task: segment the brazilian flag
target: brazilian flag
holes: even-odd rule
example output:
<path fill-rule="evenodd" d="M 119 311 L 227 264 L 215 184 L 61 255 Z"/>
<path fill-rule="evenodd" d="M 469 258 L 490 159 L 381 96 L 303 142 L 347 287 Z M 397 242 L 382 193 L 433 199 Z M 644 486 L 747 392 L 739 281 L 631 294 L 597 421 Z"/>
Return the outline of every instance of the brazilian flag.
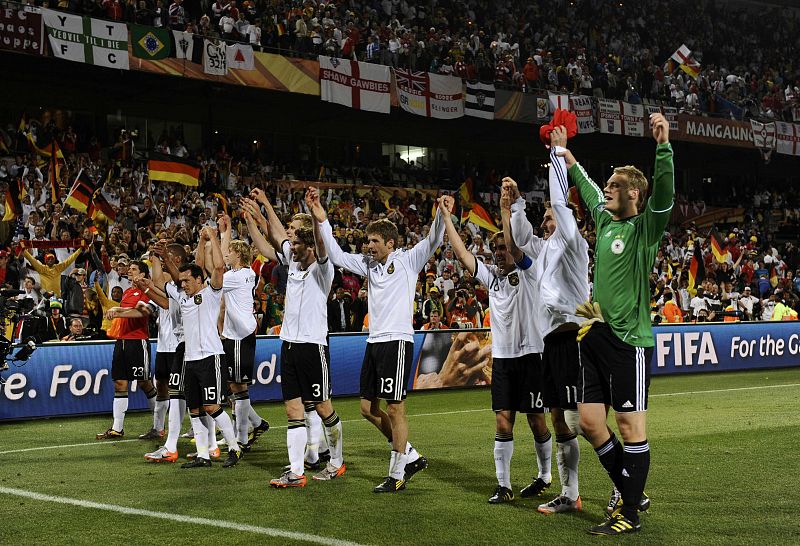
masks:
<path fill-rule="evenodd" d="M 131 27 L 131 35 L 132 51 L 134 56 L 148 60 L 158 60 L 168 58 L 172 51 L 169 29 L 132 24 Z"/>

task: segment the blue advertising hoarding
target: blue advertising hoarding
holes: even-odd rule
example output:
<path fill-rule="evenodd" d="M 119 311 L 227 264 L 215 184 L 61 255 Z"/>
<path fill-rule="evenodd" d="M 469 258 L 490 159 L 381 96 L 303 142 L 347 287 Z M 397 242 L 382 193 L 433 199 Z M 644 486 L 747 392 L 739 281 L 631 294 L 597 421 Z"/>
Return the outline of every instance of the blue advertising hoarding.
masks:
<path fill-rule="evenodd" d="M 109 374 L 114 342 L 47 343 L 38 349 L 23 367 L 11 367 L 1 375 L 5 382 L 0 391 L 0 420 L 6 420 L 76 414 L 107 413 L 112 408 L 113 384 Z M 656 344 L 651 369 L 653 375 L 758 369 L 800 366 L 800 322 L 769 322 L 759 323 L 681 325 L 658 326 L 654 330 Z M 331 379 L 334 396 L 358 395 L 359 390 L 359 375 L 366 345 L 366 334 L 330 335 Z M 422 332 L 416 334 L 412 371 L 407 384 L 408 392 L 414 388 L 417 377 L 434 378 L 446 362 L 452 362 L 451 338 L 466 333 L 442 332 Z M 281 400 L 280 375 L 280 339 L 269 336 L 257 340 L 254 381 L 250 389 L 251 399 L 255 401 Z M 134 392 L 130 398 L 130 409 L 145 409 L 146 402 L 143 394 Z M 468 383 L 442 385 L 447 386 L 485 385 L 487 381 L 473 380 Z M 417 389 L 435 387 L 440 383 L 435 381 L 416 384 Z M 478 335 L 485 336 L 485 331 L 478 331 Z M 150 346 L 155 352 L 155 342 Z"/>

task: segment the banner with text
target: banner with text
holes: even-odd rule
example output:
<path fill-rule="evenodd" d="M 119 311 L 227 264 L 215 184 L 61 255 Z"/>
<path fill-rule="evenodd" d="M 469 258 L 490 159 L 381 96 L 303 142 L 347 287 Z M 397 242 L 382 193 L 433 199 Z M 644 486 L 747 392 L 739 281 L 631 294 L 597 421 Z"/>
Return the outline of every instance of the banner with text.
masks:
<path fill-rule="evenodd" d="M 43 32 L 42 17 L 40 13 L 28 11 L 23 9 L 3 8 L 0 12 L 0 49 L 11 50 L 16 52 L 39 55 L 43 55 Z"/>
<path fill-rule="evenodd" d="M 110 413 L 114 388 L 109 374 L 114 342 L 47 343 L 38 349 L 24 366 L 1 372 L 5 383 L 0 389 L 0 421 L 5 420 L 92 413 Z M 795 322 L 760 322 L 753 323 L 658 326 L 654 329 L 655 347 L 651 368 L 653 375 L 680 373 L 719 372 L 800 366 L 800 333 Z M 491 384 L 492 373 L 491 342 L 489 330 L 418 331 L 414 337 L 413 367 L 405 387 L 410 391 Z M 334 396 L 356 396 L 359 391 L 360 369 L 366 345 L 366 334 L 330 335 L 331 379 Z M 281 341 L 275 337 L 258 337 L 256 348 L 254 382 L 250 388 L 251 399 L 257 401 L 281 401 L 280 349 Z M 130 398 L 130 409 L 139 410 L 147 407 L 144 394 L 134 392 Z"/>
<path fill-rule="evenodd" d="M 644 129 L 644 109 L 642 105 L 626 103 L 622 101 L 606 99 L 598 99 L 598 113 L 600 133 L 641 137 L 645 136 Z"/>
<path fill-rule="evenodd" d="M 128 38 L 127 24 L 90 18 L 42 8 L 42 13 L 49 40 L 50 49 L 53 55 L 58 58 L 110 68 L 129 69 Z"/>
<path fill-rule="evenodd" d="M 343 105 L 355 109 L 388 114 L 391 108 L 391 74 L 388 66 L 380 65 L 324 56 L 319 56 L 319 77 L 321 93 L 321 100 Z"/>
<path fill-rule="evenodd" d="M 577 120 L 578 134 L 594 133 L 596 130 L 591 97 L 585 96 L 577 95 L 570 98 L 570 110 L 575 113 Z"/>
<path fill-rule="evenodd" d="M 398 100 L 402 109 L 417 115 L 441 119 L 452 119 L 464 116 L 464 106 L 462 82 L 460 78 L 396 68 L 394 71 Z"/>

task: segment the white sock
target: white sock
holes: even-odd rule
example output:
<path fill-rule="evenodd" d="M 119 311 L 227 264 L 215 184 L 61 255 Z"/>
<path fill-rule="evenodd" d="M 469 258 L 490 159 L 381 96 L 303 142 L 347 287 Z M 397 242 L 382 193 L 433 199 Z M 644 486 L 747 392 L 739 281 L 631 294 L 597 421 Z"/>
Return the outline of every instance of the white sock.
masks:
<path fill-rule="evenodd" d="M 578 479 L 578 469 L 580 457 L 580 449 L 577 437 L 573 437 L 565 441 L 557 441 L 557 463 L 562 489 L 562 495 L 565 495 L 573 501 L 577 499 L 579 494 Z"/>
<path fill-rule="evenodd" d="M 330 461 L 333 466 L 339 467 L 343 464 L 342 445 L 342 423 L 335 411 L 330 416 L 325 419 L 324 424 L 324 435 L 326 439 L 330 454 Z"/>
<path fill-rule="evenodd" d="M 303 456 L 307 441 L 307 431 L 304 422 L 300 420 L 290 420 L 287 430 L 287 447 L 289 458 L 291 472 L 298 476 L 304 474 L 304 467 Z"/>
<path fill-rule="evenodd" d="M 165 417 L 168 410 L 169 404 L 169 399 L 165 400 L 156 400 L 155 405 L 155 409 L 153 413 L 153 428 L 158 431 L 163 431 L 165 427 Z"/>
<path fill-rule="evenodd" d="M 406 462 L 409 463 L 413 462 L 419 459 L 420 455 L 414 447 L 408 441 L 406 444 L 405 456 L 406 454 Z"/>
<path fill-rule="evenodd" d="M 239 447 L 233 427 L 233 424 L 229 415 L 225 411 L 220 409 L 214 417 L 214 420 L 220 429 L 227 444 L 228 450 L 238 450 Z"/>
<path fill-rule="evenodd" d="M 202 417 L 196 417 L 192 416 L 191 419 L 192 427 L 195 434 L 197 454 L 198 458 L 210 459 L 209 452 L 209 447 L 207 442 L 208 432 L 204 423 Z"/>
<path fill-rule="evenodd" d="M 247 443 L 250 423 L 249 414 L 251 407 L 251 403 L 249 398 L 237 399 L 235 403 L 234 413 L 236 418 L 236 425 L 237 439 L 240 444 L 244 444 Z"/>
<path fill-rule="evenodd" d="M 112 428 L 118 432 L 122 432 L 123 430 L 125 414 L 128 408 L 128 397 L 116 397 L 115 395 L 113 402 L 113 423 Z"/>
<path fill-rule="evenodd" d="M 248 417 L 251 425 L 254 427 L 260 425 L 263 420 L 259 414 L 253 409 L 251 404 Z"/>
<path fill-rule="evenodd" d="M 580 418 L 578 410 L 564 410 L 564 415 L 566 423 L 571 431 L 581 436 L 585 436 L 580 426 Z"/>
<path fill-rule="evenodd" d="M 552 480 L 551 468 L 552 464 L 552 435 L 548 432 L 546 436 L 539 439 L 535 439 L 535 448 L 537 457 L 538 473 L 538 477 L 549 484 Z"/>
<path fill-rule="evenodd" d="M 514 449 L 513 434 L 509 433 L 497 433 L 494 446 L 494 457 L 497 481 L 500 486 L 511 489 L 510 474 L 510 467 Z"/>
<path fill-rule="evenodd" d="M 405 475 L 406 455 L 402 453 L 393 450 L 390 457 L 389 476 L 397 480 L 403 480 Z"/>
<path fill-rule="evenodd" d="M 322 426 L 322 420 L 315 410 L 310 412 L 304 412 L 305 425 L 307 429 L 307 442 L 306 447 L 305 460 L 310 463 L 316 463 L 319 459 L 319 449 L 320 439 L 323 435 Z"/>
<path fill-rule="evenodd" d="M 169 401 L 168 423 L 169 425 L 165 446 L 169 452 L 176 452 L 178 439 L 181 431 L 186 406 L 185 399 L 174 398 Z"/>
<path fill-rule="evenodd" d="M 209 450 L 213 451 L 219 448 L 218 447 L 216 437 L 216 427 L 214 419 L 208 414 L 204 414 L 201 419 L 206 429 L 206 442 L 208 446 Z"/>
<path fill-rule="evenodd" d="M 152 396 L 148 396 L 147 398 L 147 402 L 149 410 L 154 413 L 155 412 L 156 404 L 156 396 L 155 394 Z"/>

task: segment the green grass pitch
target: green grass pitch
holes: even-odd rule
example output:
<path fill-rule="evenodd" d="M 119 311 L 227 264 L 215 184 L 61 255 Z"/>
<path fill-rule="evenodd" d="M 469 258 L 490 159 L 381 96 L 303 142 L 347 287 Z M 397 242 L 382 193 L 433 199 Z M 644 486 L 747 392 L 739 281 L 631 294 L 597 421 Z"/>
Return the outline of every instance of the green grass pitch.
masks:
<path fill-rule="evenodd" d="M 310 482 L 305 489 L 273 490 L 267 484 L 286 465 L 285 418 L 281 404 L 259 404 L 256 409 L 274 425 L 237 467 L 183 470 L 176 464 L 147 464 L 141 456 L 156 446 L 149 441 L 96 442 L 93 435 L 109 426 L 110 416 L 45 420 L 0 424 L 0 500 L 3 516 L 0 522 L 0 544 L 158 544 L 300 544 L 305 542 L 377 544 L 569 544 L 608 541 L 585 534 L 586 528 L 602 519 L 611 484 L 589 445 L 581 439 L 581 489 L 584 511 L 579 514 L 544 516 L 535 507 L 559 492 L 554 455 L 553 486 L 542 499 L 519 499 L 507 505 L 489 505 L 486 500 L 496 485 L 492 453 L 494 428 L 488 389 L 412 394 L 407 403 L 412 443 L 430 460 L 430 467 L 416 476 L 402 493 L 375 495 L 371 490 L 387 473 L 389 448 L 377 431 L 359 417 L 357 399 L 335 399 L 335 406 L 344 422 L 345 459 L 349 469 L 343 478 L 328 482 Z M 649 428 L 652 462 L 647 491 L 653 502 L 640 533 L 622 538 L 625 543 L 670 544 L 709 544 L 798 543 L 796 507 L 800 504 L 796 458 L 800 448 L 800 368 L 795 369 L 653 378 L 650 395 Z M 532 436 L 523 418 L 516 427 L 512 480 L 515 492 L 528 483 L 536 463 Z M 151 417 L 138 412 L 125 419 L 128 439 L 150 428 Z M 157 512 L 172 519 L 156 518 L 153 514 L 109 511 L 106 505 Z M 193 448 L 186 439 L 178 445 L 182 456 Z M 69 505 L 63 498 L 100 504 Z M 20 490 L 44 496 L 33 498 L 9 490 Z M 209 524 L 175 515 L 216 520 Z M 276 535 L 281 531 L 303 533 L 293 537 Z"/>

